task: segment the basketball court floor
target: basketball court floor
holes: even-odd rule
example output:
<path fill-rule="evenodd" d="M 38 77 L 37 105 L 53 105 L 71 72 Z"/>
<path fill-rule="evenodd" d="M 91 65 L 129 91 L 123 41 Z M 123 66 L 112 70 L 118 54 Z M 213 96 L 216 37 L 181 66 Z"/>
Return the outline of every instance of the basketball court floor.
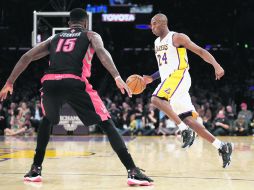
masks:
<path fill-rule="evenodd" d="M 192 147 L 186 150 L 181 148 L 181 143 L 180 138 L 174 137 L 125 137 L 126 142 L 132 155 L 138 167 L 146 170 L 146 174 L 155 180 L 154 185 L 146 187 L 128 187 L 126 183 L 127 173 L 108 143 L 107 138 L 103 136 L 70 136 L 66 137 L 60 136 L 52 136 L 49 145 L 42 171 L 43 178 L 43 182 L 39 183 L 23 183 L 23 176 L 30 168 L 35 146 L 35 137 L 0 137 L 0 190 L 30 190 L 34 189 L 49 190 L 108 190 L 128 190 L 132 189 L 139 190 L 153 189 L 158 190 L 185 190 L 190 189 L 201 190 L 254 190 L 254 137 L 225 137 L 219 138 L 225 141 L 232 141 L 235 145 L 235 149 L 230 167 L 223 169 L 221 157 L 219 157 L 216 149 L 208 143 L 198 137 Z"/>

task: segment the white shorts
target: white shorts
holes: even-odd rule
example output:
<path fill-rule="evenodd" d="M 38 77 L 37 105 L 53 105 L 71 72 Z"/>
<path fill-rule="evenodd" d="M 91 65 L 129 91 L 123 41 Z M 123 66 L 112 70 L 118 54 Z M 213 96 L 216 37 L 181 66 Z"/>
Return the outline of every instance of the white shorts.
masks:
<path fill-rule="evenodd" d="M 189 90 L 191 86 L 191 78 L 189 72 L 185 72 L 184 77 L 180 84 L 171 98 L 170 103 L 173 109 L 178 115 L 183 113 L 190 112 L 188 111 L 196 112 L 195 107 L 193 106 L 189 92 Z"/>
<path fill-rule="evenodd" d="M 194 107 L 191 101 L 191 98 L 189 94 L 189 90 L 191 85 L 191 79 L 188 71 L 187 69 L 185 70 L 178 70 L 173 73 L 167 78 L 161 82 L 155 90 L 153 94 L 153 96 L 155 96 L 166 100 L 169 101 L 173 109 L 178 115 L 184 113 L 192 111 L 192 112 L 196 112 Z"/>

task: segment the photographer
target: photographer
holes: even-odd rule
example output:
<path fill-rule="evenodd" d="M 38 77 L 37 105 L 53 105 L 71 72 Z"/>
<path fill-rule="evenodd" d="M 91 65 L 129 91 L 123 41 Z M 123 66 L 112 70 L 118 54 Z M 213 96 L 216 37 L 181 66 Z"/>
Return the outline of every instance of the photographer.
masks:
<path fill-rule="evenodd" d="M 233 126 L 234 134 L 238 136 L 244 136 L 248 134 L 248 124 L 246 120 L 245 121 L 245 117 L 242 116 L 240 117 L 236 120 L 234 122 Z"/>
<path fill-rule="evenodd" d="M 230 127 L 229 122 L 225 115 L 223 110 L 220 110 L 217 115 L 213 123 L 213 127 L 214 129 L 212 133 L 215 135 L 213 136 L 222 136 L 229 135 L 230 131 Z"/>

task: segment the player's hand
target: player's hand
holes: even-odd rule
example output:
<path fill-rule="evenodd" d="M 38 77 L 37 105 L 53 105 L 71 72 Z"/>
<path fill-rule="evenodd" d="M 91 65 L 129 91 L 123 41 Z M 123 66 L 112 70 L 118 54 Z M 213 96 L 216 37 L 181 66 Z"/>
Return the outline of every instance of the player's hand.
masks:
<path fill-rule="evenodd" d="M 214 79 L 219 80 L 220 80 L 220 79 L 224 74 L 225 73 L 223 68 L 218 64 L 219 65 L 214 66 L 215 72 L 215 76 L 216 78 Z"/>
<path fill-rule="evenodd" d="M 126 91 L 129 97 L 132 97 L 132 93 L 128 86 L 127 85 L 122 79 L 121 77 L 116 77 L 115 80 L 117 86 L 120 90 L 122 94 L 125 94 L 125 90 Z"/>
<path fill-rule="evenodd" d="M 7 82 L 6 83 L 0 92 L 0 101 L 1 101 L 5 100 L 9 92 L 11 95 L 13 91 L 13 85 Z"/>
<path fill-rule="evenodd" d="M 153 82 L 153 78 L 151 76 L 147 75 L 143 75 L 143 78 L 146 84 L 149 84 Z"/>

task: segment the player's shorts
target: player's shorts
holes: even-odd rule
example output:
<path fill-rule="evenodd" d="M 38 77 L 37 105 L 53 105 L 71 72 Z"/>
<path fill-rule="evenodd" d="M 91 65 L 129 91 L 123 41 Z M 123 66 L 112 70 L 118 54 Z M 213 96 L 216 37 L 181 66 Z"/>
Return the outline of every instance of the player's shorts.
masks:
<path fill-rule="evenodd" d="M 191 101 L 191 98 L 189 94 L 189 90 L 191 85 L 191 79 L 189 73 L 187 69 L 183 70 L 178 70 L 173 73 L 167 78 L 158 85 L 153 94 L 153 96 L 155 96 L 165 100 L 169 101 L 173 109 L 178 115 L 182 115 L 186 113 L 189 113 L 196 112 L 194 107 Z"/>
<path fill-rule="evenodd" d="M 61 76 L 65 76 L 67 75 L 55 74 L 48 74 L 43 77 L 42 81 L 41 100 L 42 110 L 45 116 L 51 120 L 55 121 L 59 120 L 60 116 L 60 109 L 63 104 L 67 103 L 71 106 L 78 116 L 83 123 L 87 126 L 101 122 L 109 119 L 110 115 L 103 102 L 98 95 L 97 91 L 93 90 L 87 79 L 82 79 L 81 81 L 78 77 L 68 78 L 61 78 Z"/>

